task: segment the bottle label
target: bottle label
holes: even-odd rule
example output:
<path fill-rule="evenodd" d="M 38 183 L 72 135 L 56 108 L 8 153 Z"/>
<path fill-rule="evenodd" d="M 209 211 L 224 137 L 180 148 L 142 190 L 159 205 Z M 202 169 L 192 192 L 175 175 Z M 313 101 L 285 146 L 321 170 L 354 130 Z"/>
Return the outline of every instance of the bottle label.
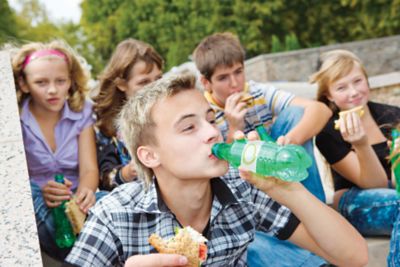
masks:
<path fill-rule="evenodd" d="M 245 168 L 247 170 L 254 172 L 256 172 L 257 162 L 257 158 L 263 143 L 262 141 L 251 141 L 246 144 L 243 150 L 241 160 L 241 166 Z"/>

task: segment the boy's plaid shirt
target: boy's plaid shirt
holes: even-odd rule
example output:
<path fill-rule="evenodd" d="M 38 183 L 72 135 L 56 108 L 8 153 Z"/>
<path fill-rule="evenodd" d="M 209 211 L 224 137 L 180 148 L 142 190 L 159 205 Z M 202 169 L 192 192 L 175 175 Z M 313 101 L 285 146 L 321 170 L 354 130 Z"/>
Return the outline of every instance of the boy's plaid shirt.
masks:
<path fill-rule="evenodd" d="M 122 266 L 128 257 L 139 254 L 146 254 L 156 252 L 148 243 L 148 237 L 154 232 L 167 239 L 174 236 L 174 227 L 182 227 L 161 198 L 155 181 L 146 193 L 142 182 L 133 182 L 118 187 L 110 194 L 102 199 L 95 207 L 90 210 L 90 215 L 75 245 L 66 260 L 70 264 L 78 266 Z M 237 177 L 224 179 L 216 178 L 211 180 L 212 191 L 214 195 L 209 225 L 204 235 L 207 239 L 208 252 L 207 259 L 202 266 L 246 266 L 246 253 L 248 244 L 253 240 L 256 229 L 276 236 L 281 239 L 288 239 L 300 222 L 286 207 L 282 206 L 254 187 Z"/>
<path fill-rule="evenodd" d="M 284 91 L 278 90 L 275 88 L 266 84 L 249 81 L 246 85 L 244 91 L 245 92 L 252 95 L 253 99 L 248 107 L 248 110 L 244 118 L 245 124 L 244 134 L 254 130 L 258 126 L 263 124 L 267 131 L 270 132 L 273 117 L 276 116 L 288 106 L 295 96 L 291 93 Z M 227 137 L 229 126 L 225 118 L 224 108 L 220 106 L 214 101 L 209 93 L 203 93 L 213 109 L 216 113 L 216 124 L 220 129 L 225 141 Z"/>

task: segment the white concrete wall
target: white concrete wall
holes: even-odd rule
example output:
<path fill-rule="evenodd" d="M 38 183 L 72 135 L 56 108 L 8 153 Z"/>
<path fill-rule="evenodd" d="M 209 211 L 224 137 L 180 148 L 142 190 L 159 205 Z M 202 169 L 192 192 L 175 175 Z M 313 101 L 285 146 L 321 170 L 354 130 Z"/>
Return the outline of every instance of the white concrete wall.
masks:
<path fill-rule="evenodd" d="M 42 264 L 32 201 L 26 162 L 21 130 L 14 84 L 9 56 L 7 52 L 0 52 L 0 183 L 0 260 L 0 266 L 42 266 Z"/>

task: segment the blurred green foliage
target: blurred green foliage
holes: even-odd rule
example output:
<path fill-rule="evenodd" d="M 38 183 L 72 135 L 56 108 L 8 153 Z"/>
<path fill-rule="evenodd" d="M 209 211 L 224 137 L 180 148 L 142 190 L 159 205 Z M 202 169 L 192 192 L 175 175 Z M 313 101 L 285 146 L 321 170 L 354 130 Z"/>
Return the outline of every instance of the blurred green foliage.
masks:
<path fill-rule="evenodd" d="M 173 66 L 187 61 L 196 45 L 207 35 L 221 31 L 230 31 L 238 35 L 245 48 L 248 58 L 264 53 L 284 51 L 393 35 L 400 33 L 400 0 L 335 0 L 331 1 L 313 0 L 221 0 L 215 1 L 203 0 L 84 0 L 81 5 L 82 17 L 79 26 L 69 23 L 56 25 L 49 22 L 43 8 L 37 0 L 20 0 L 27 10 L 17 15 L 8 7 L 6 0 L 0 0 L 1 15 L 0 42 L 9 39 L 45 41 L 55 37 L 64 38 L 84 56 L 93 67 L 94 75 L 102 70 L 117 44 L 121 41 L 130 37 L 142 40 L 153 45 L 166 61 L 166 70 Z"/>

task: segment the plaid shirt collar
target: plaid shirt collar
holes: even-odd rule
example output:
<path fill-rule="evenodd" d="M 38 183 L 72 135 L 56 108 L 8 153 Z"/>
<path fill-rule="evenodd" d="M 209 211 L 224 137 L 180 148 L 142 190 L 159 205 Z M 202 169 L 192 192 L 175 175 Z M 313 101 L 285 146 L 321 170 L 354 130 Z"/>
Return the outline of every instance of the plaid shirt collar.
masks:
<path fill-rule="evenodd" d="M 136 206 L 135 208 L 140 211 L 151 214 L 157 214 L 165 212 L 170 212 L 168 207 L 162 198 L 158 183 L 157 184 L 157 179 L 153 178 L 153 182 L 149 188 L 148 191 L 141 200 Z M 221 178 L 217 177 L 210 180 L 213 196 L 218 198 L 218 200 L 222 207 L 227 206 L 233 204 L 237 204 L 240 202 L 235 196 L 225 182 Z"/>

